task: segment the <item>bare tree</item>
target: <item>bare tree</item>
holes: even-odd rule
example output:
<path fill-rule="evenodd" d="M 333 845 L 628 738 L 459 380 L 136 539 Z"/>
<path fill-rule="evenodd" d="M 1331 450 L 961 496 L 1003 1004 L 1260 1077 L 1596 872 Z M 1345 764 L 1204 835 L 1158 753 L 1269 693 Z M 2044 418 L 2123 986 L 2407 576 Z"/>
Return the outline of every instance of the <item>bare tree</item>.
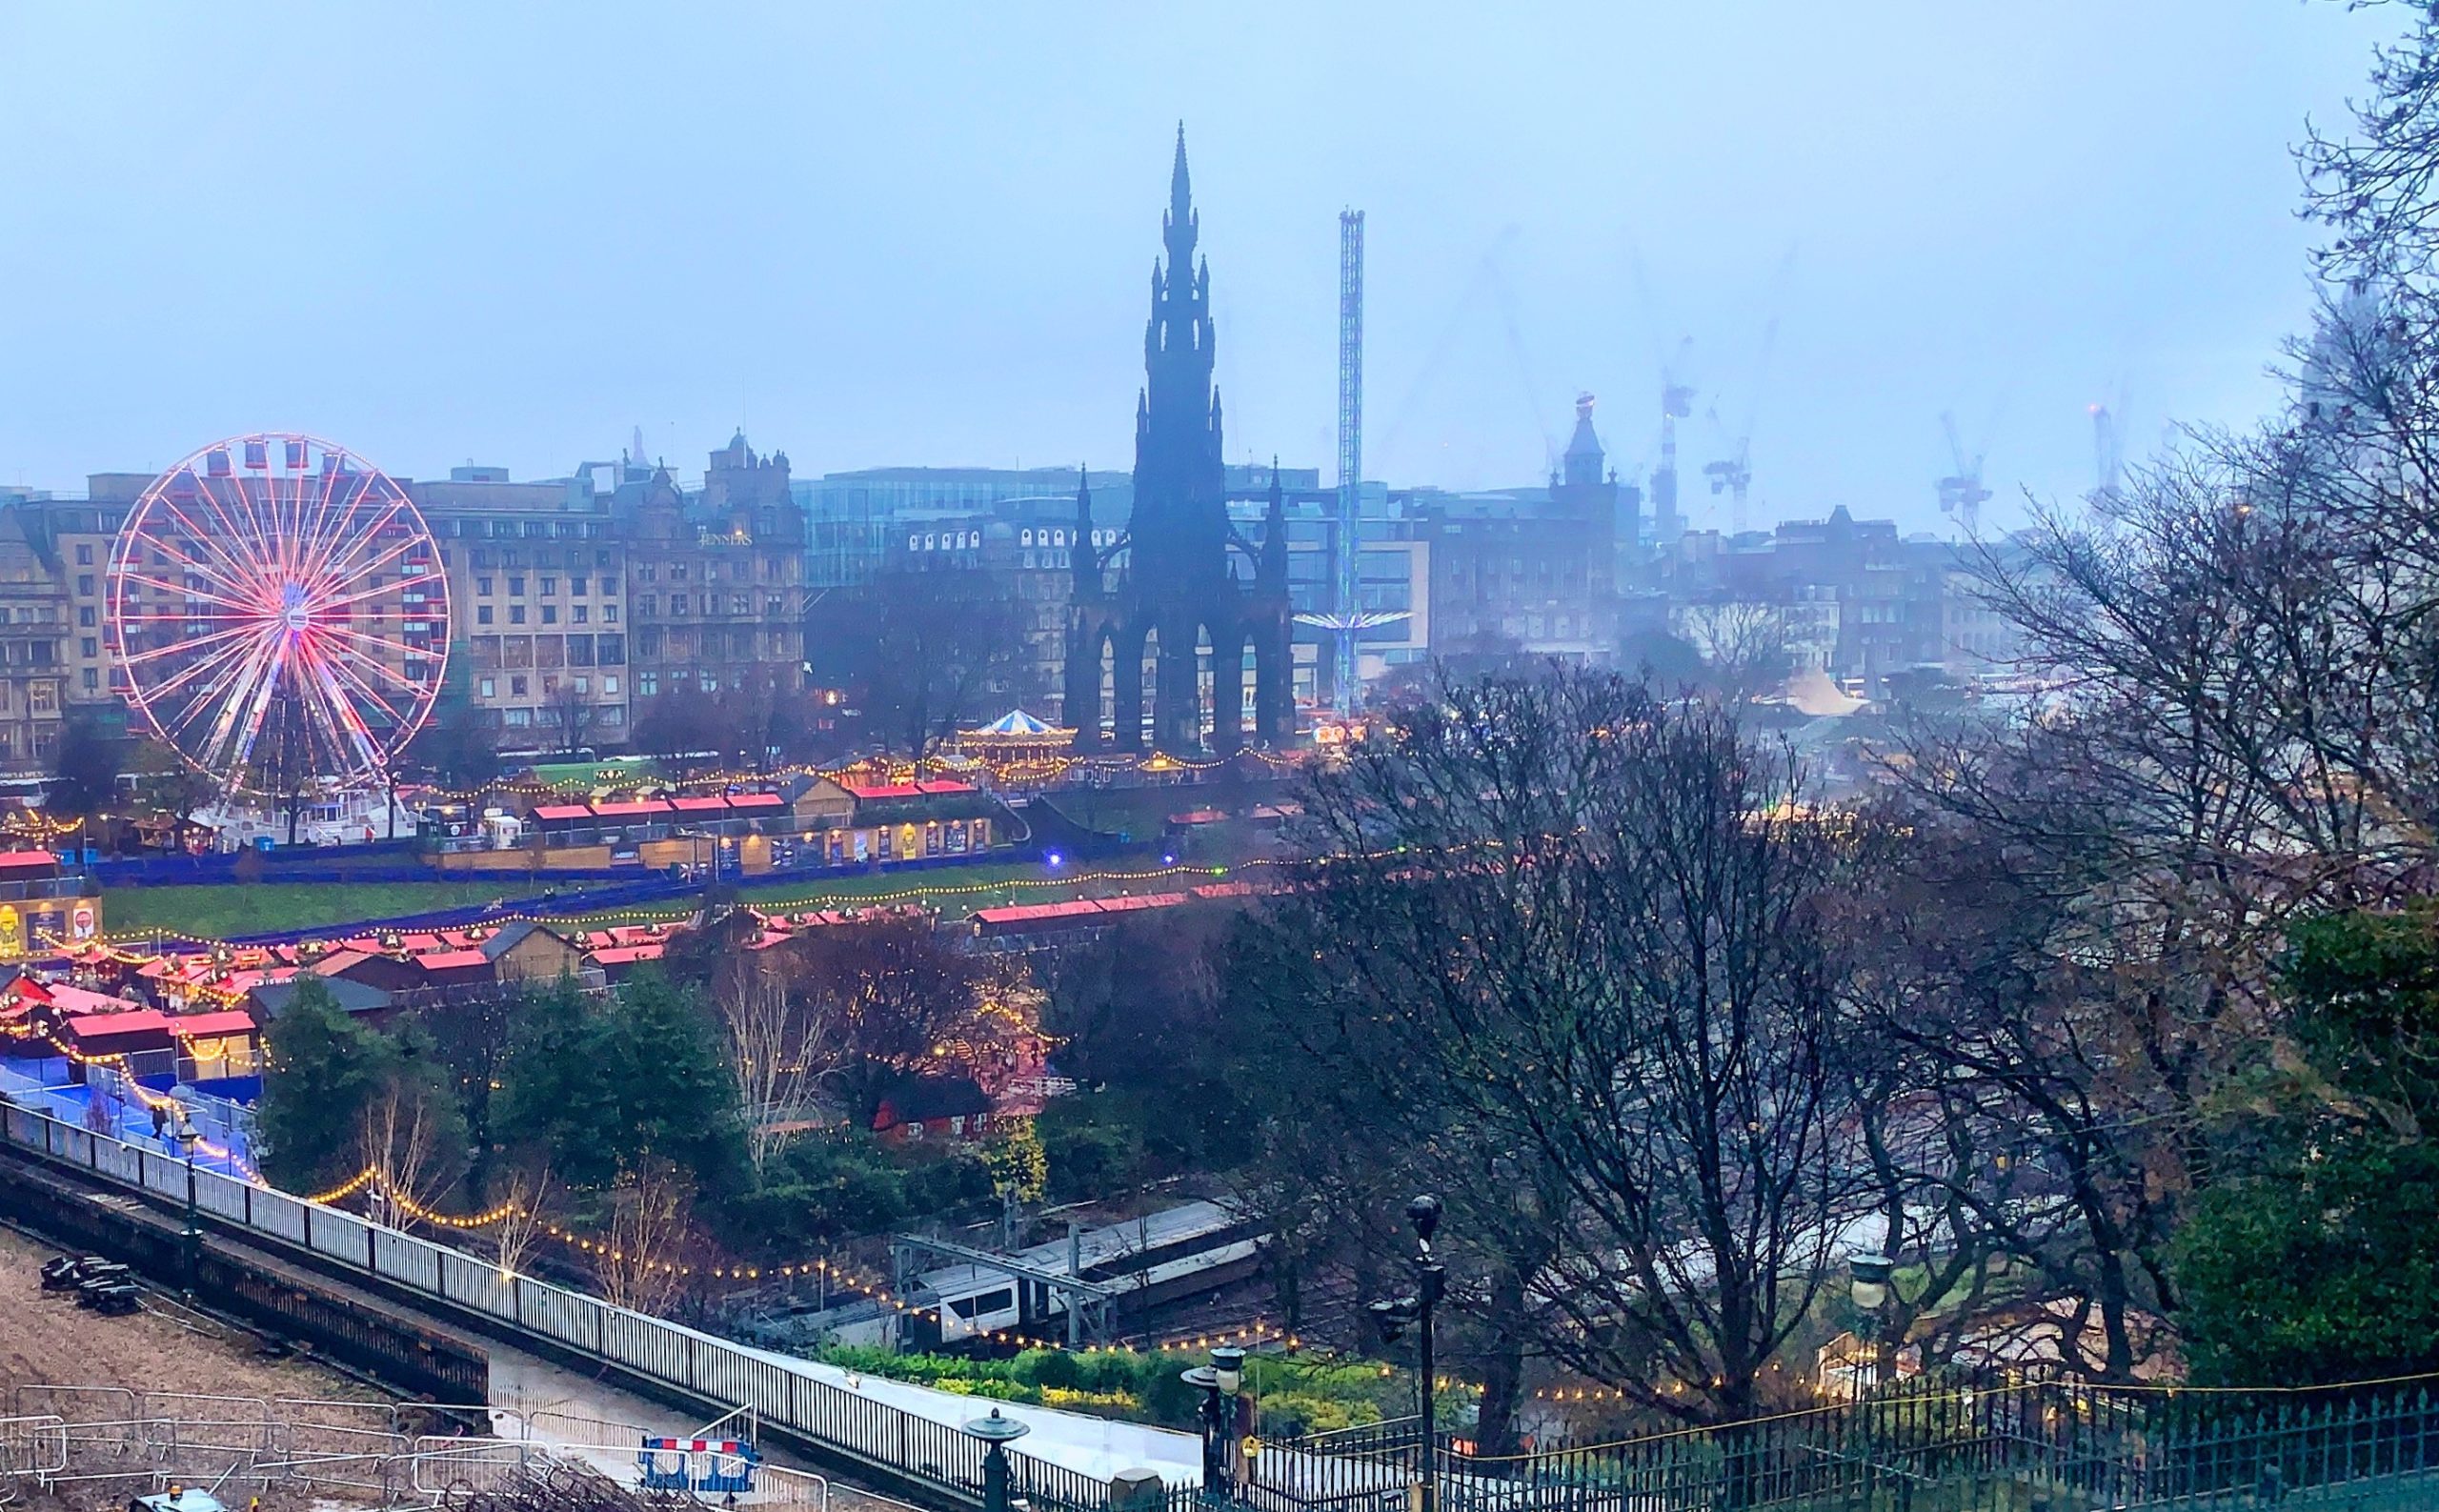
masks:
<path fill-rule="evenodd" d="M 727 1033 L 732 1065 L 744 1116 L 747 1155 L 757 1176 L 764 1171 L 770 1157 L 812 1109 L 816 1089 L 835 1052 L 832 1038 L 834 999 L 822 994 L 791 995 L 783 974 L 757 960 L 720 974 L 713 995 Z"/>
<path fill-rule="evenodd" d="M 395 1076 L 365 1111 L 360 1143 L 365 1166 L 375 1173 L 370 1189 L 386 1223 L 407 1230 L 419 1221 L 418 1213 L 432 1209 L 437 1197 L 455 1184 L 454 1138 L 430 1095 L 421 1087 Z"/>
<path fill-rule="evenodd" d="M 1793 666 L 1784 618 L 1776 605 L 1744 600 L 1723 600 L 1688 606 L 1683 613 L 1683 635 L 1703 658 L 1705 682 L 1729 703 L 1743 702 L 1776 692 L 1784 685 Z"/>
<path fill-rule="evenodd" d="M 921 914 L 877 914 L 852 923 L 802 933 L 766 953 L 787 978 L 791 996 L 807 1012 L 820 1015 L 836 1046 L 836 1077 L 856 1117 L 869 1119 L 893 1082 L 909 1073 L 975 1074 L 1014 1026 L 980 1008 L 980 995 L 990 973 L 985 964 L 955 949 Z"/>
<path fill-rule="evenodd" d="M 502 1218 L 488 1230 L 502 1273 L 517 1274 L 552 1223 L 557 1188 L 546 1160 L 531 1171 L 519 1170 L 508 1179 L 501 1199 Z"/>
<path fill-rule="evenodd" d="M 557 736 L 560 750 L 571 756 L 593 745 L 598 729 L 599 712 L 589 692 L 578 690 L 574 677 L 562 673 L 551 686 L 543 712 Z"/>
<path fill-rule="evenodd" d="M 592 1254 L 595 1281 L 600 1297 L 614 1304 L 648 1314 L 661 1310 L 684 1290 L 689 1260 L 694 1246 L 689 1198 L 691 1182 L 680 1169 L 667 1161 L 648 1159 L 624 1174 L 611 1192 L 610 1222 Z"/>
<path fill-rule="evenodd" d="M 919 758 L 958 728 L 959 722 L 983 712 L 986 699 L 1018 701 L 1037 691 L 1029 682 L 1032 659 L 1023 607 L 980 571 L 897 569 L 881 575 L 869 593 L 876 639 L 867 703 L 877 736 Z"/>
<path fill-rule="evenodd" d="M 1448 1168 L 1486 1194 L 1471 1210 L 1508 1257 L 1514 1326 L 1547 1353 L 1647 1406 L 1695 1421 L 1739 1421 L 1765 1402 L 1767 1373 L 1830 1274 L 1833 1242 L 1864 1200 L 1851 1170 L 1832 1036 L 1845 969 L 1824 908 L 1856 850 L 1851 829 L 1815 815 L 1792 756 L 1748 736 L 1728 708 L 1654 699 L 1638 683 L 1570 671 L 1444 688 L 1439 697 L 1406 710 L 1305 794 L 1303 882 L 1278 905 L 1279 966 L 1307 964 L 1282 986 L 1342 1030 L 1347 1056 L 1332 1064 L 1416 1130 L 1457 1141 Z"/>

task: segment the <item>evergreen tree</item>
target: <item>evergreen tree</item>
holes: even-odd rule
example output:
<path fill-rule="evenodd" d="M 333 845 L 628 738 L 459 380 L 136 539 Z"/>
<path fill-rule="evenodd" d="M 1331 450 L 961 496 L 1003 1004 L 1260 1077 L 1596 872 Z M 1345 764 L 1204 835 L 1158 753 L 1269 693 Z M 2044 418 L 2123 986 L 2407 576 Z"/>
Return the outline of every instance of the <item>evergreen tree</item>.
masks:
<path fill-rule="evenodd" d="M 494 1114 L 502 1140 L 539 1148 L 562 1180 L 575 1187 L 606 1187 L 618 1173 L 623 1142 L 617 1126 L 618 1103 L 612 1087 L 608 1034 L 603 1017 L 568 982 L 532 1000 L 515 1028 L 502 1068 L 503 1088 Z"/>
<path fill-rule="evenodd" d="M 256 1118 L 264 1175 L 275 1184 L 295 1191 L 317 1190 L 353 1175 L 361 1166 L 361 1136 L 366 1115 L 388 1086 L 398 1062 L 393 1042 L 354 1022 L 339 1008 L 319 978 L 300 976 L 298 991 L 264 1031 L 266 1069 Z"/>
<path fill-rule="evenodd" d="M 704 1190 L 723 1189 L 732 1182 L 743 1159 L 735 1080 L 722 1052 L 719 1031 L 698 992 L 679 988 L 654 972 L 626 982 L 607 1021 L 604 1064 L 617 1106 L 618 1143 L 622 1159 L 631 1166 L 647 1155 L 664 1158 L 692 1170 Z"/>

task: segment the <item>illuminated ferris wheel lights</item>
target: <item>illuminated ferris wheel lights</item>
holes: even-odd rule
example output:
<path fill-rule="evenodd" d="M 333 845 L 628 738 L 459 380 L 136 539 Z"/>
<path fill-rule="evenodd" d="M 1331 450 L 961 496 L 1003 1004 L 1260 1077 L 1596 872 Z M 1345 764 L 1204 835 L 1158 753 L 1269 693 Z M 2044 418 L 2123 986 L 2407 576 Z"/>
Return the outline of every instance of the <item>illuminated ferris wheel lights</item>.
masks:
<path fill-rule="evenodd" d="M 289 794 L 312 785 L 361 783 L 388 771 L 431 713 L 446 664 L 447 587 L 430 533 L 398 484 L 326 442 L 300 435 L 256 434 L 206 447 L 165 474 L 138 499 L 113 546 L 110 629 L 128 697 L 152 730 L 191 764 L 231 787 Z"/>

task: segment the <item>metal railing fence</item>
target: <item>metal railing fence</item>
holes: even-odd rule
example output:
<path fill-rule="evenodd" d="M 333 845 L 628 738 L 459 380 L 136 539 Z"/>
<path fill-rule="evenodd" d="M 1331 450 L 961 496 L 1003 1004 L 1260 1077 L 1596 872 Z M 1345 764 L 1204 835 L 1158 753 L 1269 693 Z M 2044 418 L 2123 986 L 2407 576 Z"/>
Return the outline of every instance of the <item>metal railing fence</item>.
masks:
<path fill-rule="evenodd" d="M 709 1334 L 489 1264 L 462 1252 L 218 1173 L 197 1171 L 198 1206 L 221 1222 L 459 1309 L 660 1385 L 732 1407 L 746 1407 L 824 1449 L 957 1500 L 980 1502 L 984 1446 L 954 1425 L 930 1420 L 822 1381 L 805 1364 L 770 1358 Z M 184 1200 L 184 1163 L 17 1105 L 0 1106 L 0 1134 L 10 1144 L 113 1182 Z M 1012 1449 L 1012 1483 L 1037 1506 L 1096 1512 L 1110 1500 L 1106 1481 Z"/>

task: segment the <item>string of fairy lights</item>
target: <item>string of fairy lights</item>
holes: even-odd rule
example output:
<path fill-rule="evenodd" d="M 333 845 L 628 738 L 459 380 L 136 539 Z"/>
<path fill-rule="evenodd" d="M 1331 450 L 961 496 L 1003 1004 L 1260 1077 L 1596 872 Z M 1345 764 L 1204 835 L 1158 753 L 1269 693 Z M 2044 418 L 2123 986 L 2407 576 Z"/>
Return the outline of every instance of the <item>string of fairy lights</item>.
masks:
<path fill-rule="evenodd" d="M 953 757 L 927 757 L 919 761 L 871 758 L 832 766 L 788 764 L 762 771 L 721 770 L 673 776 L 603 768 L 545 781 L 532 779 L 493 781 L 460 789 L 426 789 L 430 796 L 445 802 L 470 802 L 494 795 L 540 797 L 633 791 L 746 787 L 800 777 L 836 780 L 868 777 L 899 782 L 981 770 L 996 780 L 1022 784 L 1056 780 L 1078 769 L 1117 774 L 1134 772 L 1156 776 L 1216 771 L 1250 756 L 1275 770 L 1289 770 L 1302 763 L 1304 756 L 1250 750 L 1229 756 L 1191 759 L 1158 752 L 1148 756 L 1050 752 L 1045 738 L 1041 754 L 1004 754 L 987 749 Z"/>
<path fill-rule="evenodd" d="M 97 1066 L 115 1072 L 125 1089 L 149 1110 L 176 1115 L 182 1121 L 191 1119 L 191 1111 L 174 1097 L 146 1088 L 128 1066 L 124 1054 L 90 1055 L 61 1040 L 46 1026 L 37 1030 L 38 1036 L 74 1064 L 89 1068 Z M 261 1185 L 259 1175 L 241 1154 L 196 1132 L 192 1135 L 196 1151 L 225 1162 L 246 1180 Z"/>

